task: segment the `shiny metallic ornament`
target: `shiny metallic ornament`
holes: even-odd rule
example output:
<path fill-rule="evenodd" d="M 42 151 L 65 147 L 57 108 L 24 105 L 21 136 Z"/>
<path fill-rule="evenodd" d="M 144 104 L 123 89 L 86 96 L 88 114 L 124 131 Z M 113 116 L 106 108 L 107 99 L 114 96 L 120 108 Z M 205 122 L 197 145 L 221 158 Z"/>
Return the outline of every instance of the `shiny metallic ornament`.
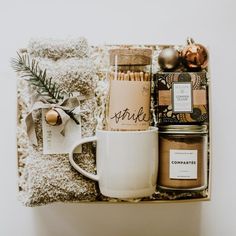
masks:
<path fill-rule="evenodd" d="M 198 70 L 206 68 L 208 64 L 208 52 L 206 48 L 202 45 L 200 44 L 196 44 L 192 38 L 188 38 L 187 40 L 187 44 L 183 49 L 181 53 L 182 61 L 183 65 L 189 69 L 192 70 Z"/>
<path fill-rule="evenodd" d="M 56 110 L 52 109 L 48 111 L 45 115 L 45 119 L 48 124 L 53 126 L 60 125 L 62 121 L 60 116 L 58 112 Z"/>
<path fill-rule="evenodd" d="M 172 47 L 166 47 L 168 48 L 164 48 L 160 53 L 158 57 L 158 62 L 162 70 L 167 70 L 167 71 L 175 69 L 179 64 L 180 62 L 180 56 L 178 51 Z"/>

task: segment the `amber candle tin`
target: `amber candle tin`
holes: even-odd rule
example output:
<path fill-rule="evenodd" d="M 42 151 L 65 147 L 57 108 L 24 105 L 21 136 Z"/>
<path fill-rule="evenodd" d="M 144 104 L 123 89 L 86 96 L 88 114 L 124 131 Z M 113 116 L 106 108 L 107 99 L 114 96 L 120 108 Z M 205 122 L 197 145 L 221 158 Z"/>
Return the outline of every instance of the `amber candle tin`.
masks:
<path fill-rule="evenodd" d="M 156 112 L 158 119 L 159 124 L 202 124 L 208 122 L 208 112 L 207 89 L 207 72 L 160 72 L 155 75 L 155 83 L 156 85 L 155 90 L 157 101 L 157 108 Z"/>
<path fill-rule="evenodd" d="M 163 189 L 176 190 L 201 190 L 206 188 L 207 184 L 207 170 L 208 148 L 208 133 L 206 124 L 202 126 L 198 125 L 171 125 L 159 127 L 159 169 L 158 186 Z"/>

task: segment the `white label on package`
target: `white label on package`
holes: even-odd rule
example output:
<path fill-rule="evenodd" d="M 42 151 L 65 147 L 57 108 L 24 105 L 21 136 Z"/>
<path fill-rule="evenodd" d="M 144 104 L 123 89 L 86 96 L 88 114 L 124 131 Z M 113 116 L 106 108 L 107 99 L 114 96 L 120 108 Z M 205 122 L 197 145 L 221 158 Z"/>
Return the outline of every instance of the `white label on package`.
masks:
<path fill-rule="evenodd" d="M 109 114 L 109 127 L 111 130 L 115 129 L 132 130 L 144 130 L 148 129 L 150 121 L 150 89 L 151 91 L 150 81 L 131 81 L 111 80 L 110 84 L 110 91 Z"/>
<path fill-rule="evenodd" d="M 172 179 L 197 179 L 197 164 L 198 166 L 197 159 L 197 154 L 198 156 L 197 150 L 170 150 L 169 167 L 170 165 L 169 174 L 169 178 Z"/>
<path fill-rule="evenodd" d="M 190 82 L 174 82 L 172 86 L 172 98 L 173 112 L 178 113 L 191 113 L 193 109 L 193 104 L 192 97 L 193 99 L 192 92 L 192 83 Z"/>
<path fill-rule="evenodd" d="M 81 134 L 81 125 L 77 125 L 72 119 L 69 119 L 65 126 L 65 131 L 63 136 L 60 132 L 59 126 L 53 126 L 48 124 L 45 120 L 45 114 L 47 111 L 47 109 L 42 109 L 42 119 L 43 141 L 43 154 L 66 154 L 70 152 L 73 145 L 73 144 L 77 143 L 82 139 Z M 74 153 L 81 153 L 82 151 L 81 145 L 75 149 Z"/>

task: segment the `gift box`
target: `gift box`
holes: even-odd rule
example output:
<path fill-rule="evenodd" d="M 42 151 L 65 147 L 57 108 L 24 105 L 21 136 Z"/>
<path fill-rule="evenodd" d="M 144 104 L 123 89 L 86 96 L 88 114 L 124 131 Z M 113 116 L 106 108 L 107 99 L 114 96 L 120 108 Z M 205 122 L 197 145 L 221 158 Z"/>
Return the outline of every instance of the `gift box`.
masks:
<path fill-rule="evenodd" d="M 35 206 L 47 204 L 53 202 L 102 202 L 106 203 L 127 202 L 127 200 L 111 198 L 102 195 L 98 188 L 97 183 L 86 178 L 79 173 L 70 165 L 67 154 L 43 154 L 42 115 L 40 110 L 35 111 L 34 116 L 38 141 L 38 147 L 32 146 L 25 130 L 24 119 L 30 111 L 32 101 L 32 90 L 28 90 L 28 83 L 21 79 L 18 83 L 18 127 L 17 138 L 19 185 L 19 199 L 26 206 Z M 111 45 L 97 46 L 89 46 L 83 39 L 74 42 L 68 41 L 32 41 L 26 50 L 29 55 L 39 61 L 41 67 L 46 69 L 55 82 L 63 87 L 69 93 L 71 89 L 79 91 L 85 96 L 92 93 L 87 99 L 81 101 L 81 109 L 86 111 L 85 115 L 81 117 L 82 138 L 92 136 L 97 128 L 101 129 L 105 127 L 106 115 L 106 106 L 108 90 L 108 84 L 106 80 L 109 57 L 108 51 L 115 47 Z M 152 85 L 151 107 L 152 123 L 157 126 L 162 123 L 168 124 L 168 119 L 160 119 L 160 115 L 166 114 L 166 118 L 174 118 L 175 123 L 205 123 L 208 128 L 207 185 L 205 189 L 197 191 L 168 191 L 162 190 L 157 187 L 155 192 L 152 196 L 136 199 L 129 199 L 128 202 L 150 202 L 154 203 L 169 202 L 183 202 L 202 201 L 210 199 L 211 155 L 211 127 L 210 110 L 211 106 L 210 99 L 210 86 L 207 71 L 201 72 L 160 72 L 157 66 L 157 58 L 162 45 L 145 45 L 153 50 L 152 66 L 154 77 Z M 94 144 L 87 144 L 82 146 L 82 153 L 76 154 L 75 161 L 87 171 L 92 173 L 96 173 L 95 161 L 96 157 Z M 187 90 L 187 98 L 186 106 L 189 110 L 185 110 L 183 114 L 173 112 L 173 107 L 171 99 L 172 93 L 172 86 L 179 85 L 174 88 L 176 97 L 181 89 Z M 121 45 L 126 48 L 135 46 L 142 48 L 144 45 Z M 196 101 L 195 96 L 200 95 L 201 99 Z M 192 106 L 187 106 L 189 100 L 192 101 Z M 178 103 L 175 109 L 179 112 Z"/>
<path fill-rule="evenodd" d="M 207 72 L 158 72 L 155 76 L 155 90 L 157 105 L 156 112 L 158 119 L 158 124 L 202 124 L 208 122 L 208 97 L 207 99 L 208 87 Z"/>

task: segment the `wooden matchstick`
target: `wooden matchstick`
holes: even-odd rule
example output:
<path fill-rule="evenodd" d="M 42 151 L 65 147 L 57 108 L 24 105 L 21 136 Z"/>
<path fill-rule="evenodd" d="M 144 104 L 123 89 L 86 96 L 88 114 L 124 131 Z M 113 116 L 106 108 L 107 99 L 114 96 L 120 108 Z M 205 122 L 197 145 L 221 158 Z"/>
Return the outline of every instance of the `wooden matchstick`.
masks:
<path fill-rule="evenodd" d="M 145 75 L 145 81 L 150 81 L 150 74 L 149 73 L 145 73 L 144 77 Z"/>
<path fill-rule="evenodd" d="M 123 82 L 124 78 L 124 74 L 125 75 L 122 71 L 121 75 L 121 79 Z"/>
<path fill-rule="evenodd" d="M 134 73 L 132 71 L 130 74 L 130 79 L 131 81 L 135 81 Z"/>
<path fill-rule="evenodd" d="M 140 81 L 139 77 L 139 73 L 137 72 L 133 73 L 135 74 L 135 79 L 136 81 Z"/>
<path fill-rule="evenodd" d="M 144 81 L 144 73 L 142 72 L 138 73 L 140 74 L 140 80 L 143 81 Z"/>
<path fill-rule="evenodd" d="M 127 81 L 129 80 L 129 75 L 130 74 L 126 73 L 124 75 L 124 80 L 128 80 Z"/>

